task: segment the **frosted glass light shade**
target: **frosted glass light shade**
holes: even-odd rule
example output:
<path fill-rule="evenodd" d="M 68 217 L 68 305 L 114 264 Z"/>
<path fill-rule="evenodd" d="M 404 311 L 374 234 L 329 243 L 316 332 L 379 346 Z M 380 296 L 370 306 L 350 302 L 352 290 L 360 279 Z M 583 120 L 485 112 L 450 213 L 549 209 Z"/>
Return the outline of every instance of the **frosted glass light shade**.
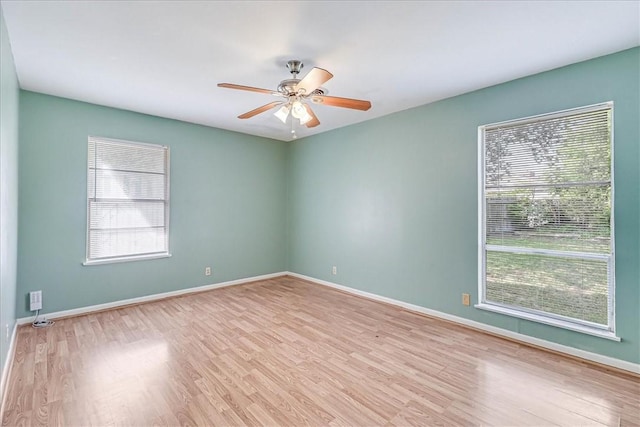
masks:
<path fill-rule="evenodd" d="M 274 115 L 278 118 L 285 124 L 290 110 L 288 106 L 284 104 L 279 110 L 274 113 Z"/>
<path fill-rule="evenodd" d="M 304 124 L 311 120 L 312 116 L 308 112 L 306 106 L 299 101 L 294 101 L 291 108 L 291 112 L 292 116 L 300 120 L 300 124 Z"/>

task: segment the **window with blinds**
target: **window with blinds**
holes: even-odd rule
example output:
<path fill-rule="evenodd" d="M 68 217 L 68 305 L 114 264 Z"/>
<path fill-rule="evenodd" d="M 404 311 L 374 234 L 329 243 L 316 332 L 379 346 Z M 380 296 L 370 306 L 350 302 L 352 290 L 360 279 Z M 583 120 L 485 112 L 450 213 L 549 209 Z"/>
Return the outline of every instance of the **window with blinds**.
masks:
<path fill-rule="evenodd" d="M 480 157 L 480 295 L 478 307 L 597 335 L 614 337 L 614 296 L 612 184 L 612 102 L 545 115 L 479 127 Z"/>
<path fill-rule="evenodd" d="M 87 251 L 85 264 L 92 264 L 169 256 L 168 240 L 169 210 L 169 147 L 156 145 L 94 137 L 88 137 Z"/>

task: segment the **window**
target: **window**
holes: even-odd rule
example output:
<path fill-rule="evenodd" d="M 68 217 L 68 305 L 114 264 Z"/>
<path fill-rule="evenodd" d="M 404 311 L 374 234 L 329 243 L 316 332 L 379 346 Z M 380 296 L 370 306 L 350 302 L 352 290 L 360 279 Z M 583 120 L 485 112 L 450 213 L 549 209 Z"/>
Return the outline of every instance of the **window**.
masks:
<path fill-rule="evenodd" d="M 170 256 L 168 250 L 169 201 L 169 147 L 148 144 L 93 137 L 89 137 L 88 142 L 87 250 L 85 265 L 121 261 L 162 257 Z"/>
<path fill-rule="evenodd" d="M 613 102 L 479 127 L 480 186 L 479 203 L 480 283 L 478 308 L 489 310 L 616 340 L 614 316 L 614 275 L 612 154 L 613 140 L 612 120 Z"/>

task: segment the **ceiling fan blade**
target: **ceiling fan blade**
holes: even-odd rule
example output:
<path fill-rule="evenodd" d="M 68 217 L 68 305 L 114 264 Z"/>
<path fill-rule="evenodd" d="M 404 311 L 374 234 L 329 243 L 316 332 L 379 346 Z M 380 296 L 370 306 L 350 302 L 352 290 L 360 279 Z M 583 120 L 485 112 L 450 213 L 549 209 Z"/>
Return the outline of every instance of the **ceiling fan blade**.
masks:
<path fill-rule="evenodd" d="M 320 123 L 317 117 L 309 105 L 305 104 L 304 103 L 305 108 L 308 113 L 312 118 L 312 119 L 305 123 L 305 127 L 312 128 L 318 126 Z"/>
<path fill-rule="evenodd" d="M 311 97 L 312 102 L 319 104 L 338 107 L 354 109 L 365 111 L 369 110 L 371 108 L 371 104 L 369 101 L 347 98 L 319 95 Z"/>
<path fill-rule="evenodd" d="M 315 67 L 310 71 L 309 71 L 301 81 L 295 86 L 295 90 L 303 93 L 301 94 L 310 94 L 324 83 L 331 79 L 334 76 L 326 70 L 319 68 Z"/>
<path fill-rule="evenodd" d="M 250 118 L 258 114 L 262 113 L 271 109 L 275 107 L 283 104 L 284 103 L 279 101 L 275 101 L 268 104 L 262 106 L 250 111 L 238 116 L 239 119 L 245 119 Z"/>
<path fill-rule="evenodd" d="M 247 86 L 239 85 L 228 83 L 220 83 L 216 86 L 225 88 L 242 90 L 261 93 L 277 95 L 281 95 L 280 93 L 275 91 L 266 89 L 258 88 Z"/>

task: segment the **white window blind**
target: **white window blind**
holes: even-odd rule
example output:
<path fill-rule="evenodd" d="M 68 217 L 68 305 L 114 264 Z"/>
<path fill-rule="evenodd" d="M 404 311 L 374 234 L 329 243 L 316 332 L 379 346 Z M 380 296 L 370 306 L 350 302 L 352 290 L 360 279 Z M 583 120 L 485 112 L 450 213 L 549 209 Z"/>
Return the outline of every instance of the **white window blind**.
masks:
<path fill-rule="evenodd" d="M 552 114 L 480 127 L 481 159 L 481 265 L 480 308 L 504 308 L 506 313 L 561 326 L 580 325 L 575 329 L 614 331 L 614 289 L 612 229 L 612 102 Z"/>
<path fill-rule="evenodd" d="M 118 261 L 165 256 L 169 256 L 168 239 L 169 187 L 169 154 L 168 147 L 156 145 L 94 137 L 88 137 L 88 197 L 87 204 L 88 220 L 87 231 L 87 264 Z"/>

